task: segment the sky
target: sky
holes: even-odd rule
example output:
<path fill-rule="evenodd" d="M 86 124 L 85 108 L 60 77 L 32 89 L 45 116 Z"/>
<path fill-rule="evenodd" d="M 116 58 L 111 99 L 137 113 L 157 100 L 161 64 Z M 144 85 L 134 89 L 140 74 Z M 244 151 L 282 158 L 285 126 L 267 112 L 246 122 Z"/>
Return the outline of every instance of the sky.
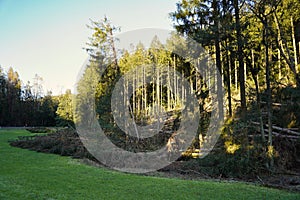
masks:
<path fill-rule="evenodd" d="M 10 66 L 18 72 L 23 83 L 32 82 L 36 73 L 43 78 L 43 83 L 44 93 L 51 90 L 54 95 L 65 93 L 66 89 L 73 89 L 79 72 L 87 57 L 87 53 L 83 48 L 91 35 L 91 31 L 85 26 L 89 23 L 89 19 L 96 20 L 100 20 L 107 16 L 114 26 L 121 26 L 121 33 L 138 29 L 147 28 L 155 28 L 172 30 L 172 22 L 169 17 L 169 13 L 175 11 L 178 0 L 70 0 L 0 0 L 0 65 L 6 72 Z"/>

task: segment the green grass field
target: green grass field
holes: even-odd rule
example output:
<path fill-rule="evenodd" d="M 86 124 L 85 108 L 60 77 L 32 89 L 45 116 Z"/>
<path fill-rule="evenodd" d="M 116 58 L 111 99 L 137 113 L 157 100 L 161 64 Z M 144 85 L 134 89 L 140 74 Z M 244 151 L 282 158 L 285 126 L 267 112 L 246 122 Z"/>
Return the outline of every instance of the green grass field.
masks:
<path fill-rule="evenodd" d="M 67 157 L 63 157 L 56 155 L 39 153 L 9 146 L 8 141 L 22 135 L 31 135 L 27 132 L 22 130 L 0 130 L 0 199 L 95 199 L 193 199 L 296 199 L 300 199 L 300 193 L 295 193 L 274 189 L 240 183 L 231 183 L 207 181 L 192 181 L 144 176 L 117 172 L 102 168 L 98 168 L 82 164 L 78 161 Z"/>

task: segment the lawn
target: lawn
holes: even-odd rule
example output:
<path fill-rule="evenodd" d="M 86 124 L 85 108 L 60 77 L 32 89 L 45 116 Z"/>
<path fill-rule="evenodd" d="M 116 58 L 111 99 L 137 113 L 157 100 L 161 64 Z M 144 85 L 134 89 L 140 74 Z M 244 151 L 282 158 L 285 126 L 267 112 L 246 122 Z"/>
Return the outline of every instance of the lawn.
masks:
<path fill-rule="evenodd" d="M 107 169 L 88 166 L 68 157 L 63 157 L 56 155 L 39 153 L 9 146 L 8 141 L 22 135 L 31 135 L 31 133 L 21 130 L 0 130 L 0 199 L 86 199 L 184 199 L 285 199 L 300 199 L 300 193 L 294 193 L 275 189 L 240 183 L 232 183 L 208 181 L 192 181 L 144 176 L 113 171 Z"/>

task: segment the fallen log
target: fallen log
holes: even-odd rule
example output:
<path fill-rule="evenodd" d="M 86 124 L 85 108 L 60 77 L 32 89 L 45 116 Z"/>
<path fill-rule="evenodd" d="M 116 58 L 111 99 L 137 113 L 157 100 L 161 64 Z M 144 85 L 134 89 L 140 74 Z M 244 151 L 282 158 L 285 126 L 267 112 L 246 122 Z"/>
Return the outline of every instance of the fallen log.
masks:
<path fill-rule="evenodd" d="M 288 134 L 300 136 L 300 133 L 293 130 L 287 128 L 283 128 L 273 125 L 272 124 L 272 129 L 279 131 L 284 132 Z M 258 122 L 252 121 L 250 122 L 254 125 L 260 125 L 260 123 Z M 267 127 L 269 127 L 267 123 L 266 126 Z"/>
<path fill-rule="evenodd" d="M 296 140 L 300 138 L 299 136 L 284 135 L 273 131 L 272 130 L 272 134 L 275 136 L 286 138 L 292 139 Z M 264 129 L 265 132 L 268 133 L 268 129 Z M 265 135 L 265 137 L 268 137 L 268 135 Z"/>
<path fill-rule="evenodd" d="M 289 134 L 300 136 L 300 133 L 295 131 L 289 130 L 291 129 L 283 128 L 276 126 L 272 125 L 272 128 L 275 130 L 282 131 L 280 132 L 285 132 Z M 269 127 L 267 123 L 266 125 L 268 127 Z"/>
<path fill-rule="evenodd" d="M 273 102 L 272 105 L 275 106 L 286 106 L 288 104 L 277 103 Z M 267 102 L 261 101 L 261 104 L 267 104 Z"/>
<path fill-rule="evenodd" d="M 282 134 L 276 132 L 272 132 L 273 135 L 277 137 L 288 138 L 294 140 L 296 140 L 300 138 L 299 136 L 282 135 Z M 256 136 L 257 137 L 261 137 L 261 135 L 248 135 L 248 137 L 252 138 Z M 264 129 L 265 132 L 268 133 L 268 129 Z M 266 134 L 265 137 L 266 138 L 269 136 Z"/>

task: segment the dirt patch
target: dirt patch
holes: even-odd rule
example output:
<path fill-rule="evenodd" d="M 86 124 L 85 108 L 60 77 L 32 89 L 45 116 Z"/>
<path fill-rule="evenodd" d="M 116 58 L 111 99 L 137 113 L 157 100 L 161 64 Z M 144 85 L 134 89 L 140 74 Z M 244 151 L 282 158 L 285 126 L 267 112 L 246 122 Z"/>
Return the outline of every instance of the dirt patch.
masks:
<path fill-rule="evenodd" d="M 246 176 L 242 178 L 230 177 L 223 177 L 222 174 L 216 174 L 213 176 L 204 173 L 193 168 L 187 167 L 186 161 L 177 161 L 166 167 L 160 170 L 163 176 L 170 177 L 187 179 L 192 180 L 204 180 L 227 181 L 232 182 L 236 181 L 241 182 L 251 183 L 264 186 L 288 190 L 300 192 L 300 174 L 295 172 L 278 173 L 268 174 L 259 175 L 250 177 L 251 176 Z"/>

